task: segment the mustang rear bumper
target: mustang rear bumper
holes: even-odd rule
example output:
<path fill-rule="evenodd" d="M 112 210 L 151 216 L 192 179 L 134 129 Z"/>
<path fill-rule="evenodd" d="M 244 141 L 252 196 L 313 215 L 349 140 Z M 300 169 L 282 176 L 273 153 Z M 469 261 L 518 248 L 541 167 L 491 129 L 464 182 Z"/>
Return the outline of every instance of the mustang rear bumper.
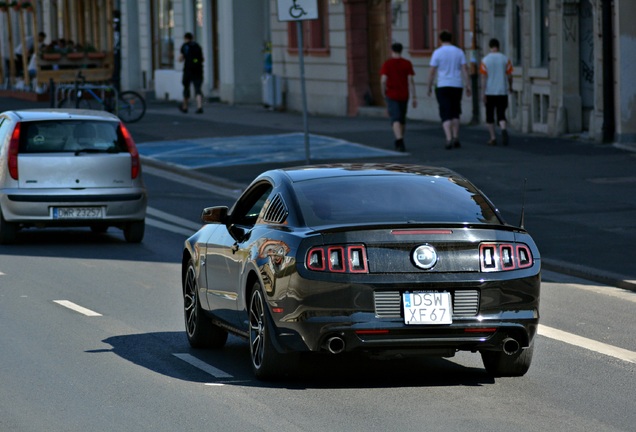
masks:
<path fill-rule="evenodd" d="M 279 348 L 285 351 L 315 351 L 348 352 L 354 351 L 389 352 L 421 352 L 446 356 L 458 351 L 471 351 L 504 350 L 504 344 L 511 339 L 521 348 L 528 347 L 536 334 L 539 321 L 539 306 L 540 274 L 535 272 L 522 277 L 484 281 L 447 281 L 424 285 L 410 284 L 407 289 L 401 284 L 350 284 L 346 285 L 318 283 L 304 280 L 302 289 L 289 289 L 285 297 L 271 296 L 269 302 L 273 320 L 277 330 Z M 419 325 L 405 324 L 401 302 L 401 294 L 397 297 L 394 316 L 386 317 L 378 310 L 374 300 L 378 291 L 404 292 L 409 291 L 452 291 L 454 299 L 460 291 L 478 292 L 478 302 L 471 316 L 461 315 L 460 310 L 454 311 L 452 324 L 429 324 Z"/>

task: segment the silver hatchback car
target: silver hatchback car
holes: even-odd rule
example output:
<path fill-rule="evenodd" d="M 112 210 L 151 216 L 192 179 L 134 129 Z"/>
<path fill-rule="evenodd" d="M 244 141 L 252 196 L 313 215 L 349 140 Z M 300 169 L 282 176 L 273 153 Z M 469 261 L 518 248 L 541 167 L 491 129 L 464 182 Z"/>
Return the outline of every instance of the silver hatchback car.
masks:
<path fill-rule="evenodd" d="M 147 195 L 142 178 L 140 159 L 135 143 L 125 126 L 115 115 L 100 111 L 64 109 L 33 109 L 0 113 L 0 244 L 14 243 L 19 229 L 34 227 L 67 226 L 86 226 L 97 232 L 104 232 L 111 226 L 121 228 L 127 242 L 141 242 L 144 236 Z"/>

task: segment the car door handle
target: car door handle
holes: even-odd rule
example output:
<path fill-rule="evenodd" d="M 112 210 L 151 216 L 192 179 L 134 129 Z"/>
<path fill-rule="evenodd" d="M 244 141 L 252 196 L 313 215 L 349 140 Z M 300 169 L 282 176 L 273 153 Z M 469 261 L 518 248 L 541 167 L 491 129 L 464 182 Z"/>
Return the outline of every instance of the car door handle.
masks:
<path fill-rule="evenodd" d="M 237 252 L 239 248 L 239 247 L 238 243 L 234 243 L 231 248 L 233 254 Z"/>

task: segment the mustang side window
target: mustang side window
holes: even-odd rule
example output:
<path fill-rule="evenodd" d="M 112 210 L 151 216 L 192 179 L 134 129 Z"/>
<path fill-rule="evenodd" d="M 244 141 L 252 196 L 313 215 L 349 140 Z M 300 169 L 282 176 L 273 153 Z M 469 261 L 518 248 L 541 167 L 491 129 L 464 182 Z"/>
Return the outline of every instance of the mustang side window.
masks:
<path fill-rule="evenodd" d="M 244 201 L 240 203 L 240 207 L 237 208 L 238 213 L 236 214 L 235 223 L 245 226 L 253 226 L 256 222 L 268 198 L 272 191 L 272 186 L 269 184 L 264 184 L 255 188 L 250 194 L 245 197 Z M 246 209 L 245 213 L 241 215 L 241 209 Z"/>

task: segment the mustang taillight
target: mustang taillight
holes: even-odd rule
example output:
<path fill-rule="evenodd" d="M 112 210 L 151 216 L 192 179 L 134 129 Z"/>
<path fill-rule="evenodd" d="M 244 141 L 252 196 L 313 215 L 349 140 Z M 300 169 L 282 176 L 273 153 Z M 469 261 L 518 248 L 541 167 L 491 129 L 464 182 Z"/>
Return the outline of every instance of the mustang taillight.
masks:
<path fill-rule="evenodd" d="M 524 244 L 506 243 L 482 243 L 479 248 L 480 262 L 480 267 L 482 272 L 489 272 L 506 271 L 530 267 L 533 263 L 532 255 L 528 246 Z"/>
<path fill-rule="evenodd" d="M 349 245 L 337 246 L 321 246 L 310 249 L 307 255 L 306 263 L 308 270 L 340 273 L 368 273 L 366 250 L 365 245 Z"/>
<path fill-rule="evenodd" d="M 140 170 L 140 159 L 138 151 L 135 143 L 132 136 L 124 125 L 124 124 L 120 122 L 120 129 L 128 150 L 131 156 L 131 179 L 134 179 L 138 177 Z"/>
<path fill-rule="evenodd" d="M 18 180 L 18 162 L 19 144 L 21 127 L 21 123 L 17 123 L 14 129 L 10 140 L 8 154 L 8 168 L 10 175 L 14 180 Z"/>

